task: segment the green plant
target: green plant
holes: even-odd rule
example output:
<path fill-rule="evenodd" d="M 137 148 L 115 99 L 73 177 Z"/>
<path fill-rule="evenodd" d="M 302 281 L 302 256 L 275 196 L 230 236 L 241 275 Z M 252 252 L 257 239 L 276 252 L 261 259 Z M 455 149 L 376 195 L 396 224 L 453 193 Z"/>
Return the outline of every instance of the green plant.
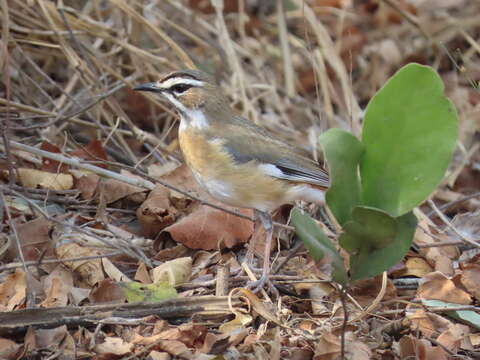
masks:
<path fill-rule="evenodd" d="M 350 254 L 349 276 L 335 247 L 312 220 L 297 209 L 293 210 L 292 221 L 298 235 L 303 240 L 315 259 L 319 259 L 327 255 L 332 261 L 332 279 L 342 284 L 355 280 L 374 276 L 383 272 L 401 260 L 410 247 L 417 222 L 412 210 L 424 201 L 441 181 L 453 154 L 457 136 L 457 117 L 455 109 L 443 92 L 443 83 L 438 75 L 432 68 L 416 64 L 408 64 L 397 72 L 372 99 L 367 107 L 360 141 L 348 132 L 338 129 L 331 129 L 320 136 L 320 142 L 324 150 L 331 177 L 331 186 L 326 195 L 326 202 L 336 220 L 343 230 L 338 240 L 340 245 Z"/>

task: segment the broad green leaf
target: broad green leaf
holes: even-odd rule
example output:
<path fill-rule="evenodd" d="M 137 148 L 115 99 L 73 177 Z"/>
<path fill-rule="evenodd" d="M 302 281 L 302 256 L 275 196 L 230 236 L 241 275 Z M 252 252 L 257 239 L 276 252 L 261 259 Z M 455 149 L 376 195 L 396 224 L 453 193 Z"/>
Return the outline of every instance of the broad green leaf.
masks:
<path fill-rule="evenodd" d="M 351 253 L 358 253 L 362 251 L 367 253 L 387 247 L 395 238 L 397 234 L 397 220 L 384 211 L 379 209 L 360 206 L 356 206 L 352 212 L 352 220 L 343 225 L 344 235 L 341 244 L 344 249 Z"/>
<path fill-rule="evenodd" d="M 368 246 L 359 246 L 362 240 L 357 238 L 346 232 L 341 235 L 339 241 L 340 245 L 351 253 L 350 260 L 350 276 L 352 280 L 356 280 L 375 276 L 387 270 L 391 267 L 399 262 L 407 253 L 411 245 L 416 227 L 417 221 L 416 217 L 410 212 L 400 217 L 396 218 L 396 234 L 393 240 L 389 240 L 389 245 L 379 249 L 372 248 Z"/>
<path fill-rule="evenodd" d="M 301 212 L 298 208 L 294 208 L 292 212 L 292 223 L 299 238 L 304 242 L 305 246 L 314 260 L 319 260 L 326 257 L 332 266 L 332 280 L 344 285 L 348 280 L 347 274 L 341 257 L 334 245 L 318 226 L 310 216 L 301 213 Z"/>
<path fill-rule="evenodd" d="M 479 314 L 472 310 L 454 310 L 450 311 L 446 311 L 445 314 L 464 323 L 466 323 L 473 327 L 477 328 L 477 330 L 480 330 L 480 314 Z M 439 300 L 428 300 L 422 299 L 422 304 L 431 308 L 435 309 L 435 307 L 446 308 L 450 307 L 454 308 L 459 306 L 459 304 L 451 303 L 444 302 Z"/>
<path fill-rule="evenodd" d="M 432 68 L 416 64 L 409 64 L 397 72 L 373 98 L 368 105 L 363 126 L 362 139 L 365 149 L 360 168 L 362 183 L 362 204 L 383 209 L 395 217 L 405 214 L 424 201 L 440 182 L 451 159 L 457 136 L 457 117 L 455 108 L 445 96 L 442 80 Z"/>
<path fill-rule="evenodd" d="M 342 225 L 351 219 L 352 208 L 359 204 L 360 200 L 360 182 L 358 174 L 358 167 L 361 156 L 363 152 L 363 145 L 355 136 L 343 130 L 334 128 L 327 131 L 320 136 L 319 141 L 323 148 L 328 165 L 331 185 L 326 194 L 326 200 L 329 207 L 339 224 Z"/>
<path fill-rule="evenodd" d="M 176 297 L 177 293 L 174 287 L 173 287 L 167 282 L 163 282 L 151 284 L 145 284 L 137 282 L 127 282 L 119 283 L 122 287 L 128 302 L 130 303 L 137 302 L 157 302 L 175 297 Z"/>

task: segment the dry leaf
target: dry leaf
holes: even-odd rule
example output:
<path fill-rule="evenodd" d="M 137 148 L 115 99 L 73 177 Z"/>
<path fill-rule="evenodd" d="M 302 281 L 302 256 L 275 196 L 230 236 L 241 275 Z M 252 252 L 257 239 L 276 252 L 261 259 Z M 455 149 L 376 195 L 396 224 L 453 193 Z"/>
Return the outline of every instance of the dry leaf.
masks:
<path fill-rule="evenodd" d="M 99 190 L 104 200 L 108 205 L 122 199 L 127 198 L 135 203 L 142 203 L 145 199 L 146 189 L 136 186 L 114 179 L 102 179 L 99 186 Z"/>
<path fill-rule="evenodd" d="M 253 232 L 253 222 L 204 205 L 202 205 L 197 210 L 164 229 L 164 232 L 168 232 L 174 240 L 181 243 L 189 248 L 194 249 L 215 250 L 225 248 L 231 248 L 239 244 L 247 242 Z M 252 210 L 244 209 L 240 211 L 243 215 L 252 216 L 253 214 Z"/>
<path fill-rule="evenodd" d="M 34 169 L 24 168 L 20 168 L 15 171 L 19 176 L 19 180 L 22 186 L 30 188 L 38 188 L 54 190 L 68 190 L 73 188 L 73 177 L 71 174 L 61 173 L 52 173 Z M 4 171 L 4 175 L 6 174 Z"/>
<path fill-rule="evenodd" d="M 440 347 L 434 347 L 426 340 L 416 338 L 410 335 L 401 337 L 399 344 L 400 354 L 401 359 L 406 359 L 431 360 L 448 360 L 449 358 L 446 352 Z"/>
<path fill-rule="evenodd" d="M 132 281 L 124 274 L 107 258 L 103 258 L 101 259 L 102 263 L 104 272 L 109 278 L 118 282 L 128 281 Z"/>
<path fill-rule="evenodd" d="M 8 275 L 5 279 L 0 285 L 0 311 L 11 311 L 15 309 L 25 301 L 26 291 L 26 277 L 24 272 L 20 269 L 16 269 L 15 273 Z"/>
<path fill-rule="evenodd" d="M 146 358 L 153 360 L 171 360 L 171 355 L 166 352 L 152 351 L 148 354 L 148 357 Z"/>
<path fill-rule="evenodd" d="M 42 158 L 42 165 L 40 170 L 53 173 L 65 173 L 69 171 L 69 166 L 58 161 L 43 157 Z M 47 141 L 43 141 L 40 147 L 41 150 L 53 153 L 58 153 L 56 154 L 62 153 L 61 149 L 55 145 L 50 143 Z"/>
<path fill-rule="evenodd" d="M 480 301 L 480 264 L 467 264 L 463 269 L 461 276 L 461 282 L 463 286 L 467 289 L 467 291 L 475 297 L 477 301 Z"/>
<path fill-rule="evenodd" d="M 192 258 L 188 257 L 180 258 L 166 262 L 158 266 L 152 270 L 152 274 L 153 282 L 156 283 L 167 281 L 170 285 L 175 286 L 184 283 L 188 280 L 191 274 L 192 268 Z"/>
<path fill-rule="evenodd" d="M 106 354 L 125 355 L 131 352 L 134 345 L 131 343 L 127 342 L 122 339 L 118 337 L 106 337 L 103 343 L 97 344 L 95 347 L 95 351 L 100 354 Z"/>
<path fill-rule="evenodd" d="M 44 279 L 45 292 L 47 295 L 46 299 L 39 305 L 45 308 L 67 306 L 70 292 L 73 287 L 73 278 L 71 272 L 66 269 L 63 266 L 59 265 Z"/>
<path fill-rule="evenodd" d="M 84 200 L 89 200 L 93 199 L 96 194 L 98 187 L 99 182 L 100 184 L 100 176 L 96 174 L 75 170 L 71 170 L 72 175 L 74 176 L 75 182 L 75 188 L 81 192 L 81 198 Z"/>
<path fill-rule="evenodd" d="M 97 284 L 91 291 L 88 297 L 92 303 L 103 303 L 107 302 L 124 303 L 126 299 L 126 295 L 124 289 L 118 284 L 114 282 L 110 279 L 104 279 Z"/>
<path fill-rule="evenodd" d="M 169 198 L 170 191 L 162 186 L 158 185 L 149 194 L 147 198 L 137 210 L 137 217 L 142 228 L 143 235 L 150 238 L 154 238 L 158 233 L 166 227 L 174 223 L 178 215 L 178 211 L 172 205 Z"/>
<path fill-rule="evenodd" d="M 11 360 L 19 359 L 19 351 L 21 347 L 21 345 L 16 343 L 13 341 L 8 339 L 2 338 L 0 338 L 0 359 Z"/>
<path fill-rule="evenodd" d="M 434 272 L 425 276 L 422 280 L 422 282 L 417 291 L 417 296 L 421 299 L 441 300 L 449 303 L 464 304 L 471 304 L 472 300 L 469 294 L 463 290 L 459 289 L 452 280 L 449 279 L 444 275 L 439 272 Z"/>
<path fill-rule="evenodd" d="M 53 250 L 52 241 L 50 237 L 50 232 L 52 228 L 52 223 L 43 217 L 40 217 L 36 219 L 17 226 L 17 229 L 25 260 L 38 260 L 38 257 L 42 254 L 47 257 L 52 256 L 54 252 Z M 15 256 L 19 256 L 16 253 L 16 247 L 14 247 Z"/>
<path fill-rule="evenodd" d="M 316 345 L 313 360 L 336 360 L 340 354 L 341 348 L 340 343 L 340 339 L 336 336 L 328 332 L 321 335 Z"/>
<path fill-rule="evenodd" d="M 398 277 L 415 276 L 420 278 L 433 271 L 432 267 L 423 258 L 417 257 L 409 257 L 405 262 L 405 268 L 396 275 Z"/>
<path fill-rule="evenodd" d="M 449 329 L 441 333 L 436 340 L 441 344 L 451 351 L 455 353 L 459 350 L 463 340 L 469 335 L 470 331 L 469 327 L 465 325 L 459 324 L 453 324 Z"/>
<path fill-rule="evenodd" d="M 453 324 L 452 322 L 438 314 L 427 312 L 422 309 L 415 308 L 412 310 L 407 310 L 406 315 L 407 319 L 410 320 L 410 326 L 411 330 L 415 332 L 419 331 L 426 336 L 431 337 L 437 337 L 440 333 L 449 329 Z"/>
<path fill-rule="evenodd" d="M 86 282 L 89 286 L 93 286 L 97 283 L 105 278 L 102 268 L 102 264 L 101 259 L 89 259 L 91 260 L 71 261 L 63 261 L 64 265 L 79 275 L 82 280 Z M 89 256 L 98 255 L 98 253 L 92 249 L 81 246 L 73 242 L 69 242 L 64 244 L 60 245 L 55 248 L 55 252 L 59 260 Z"/>
<path fill-rule="evenodd" d="M 82 146 L 78 149 L 74 151 L 70 152 L 70 156 L 82 159 L 89 161 L 95 162 L 95 166 L 106 168 L 108 167 L 106 163 L 102 161 L 107 161 L 108 157 L 106 152 L 101 141 L 97 140 L 93 140 L 87 146 Z"/>
<path fill-rule="evenodd" d="M 141 262 L 138 267 L 134 277 L 134 280 L 138 281 L 144 284 L 151 284 L 152 282 L 150 275 L 146 266 L 145 263 Z"/>
<path fill-rule="evenodd" d="M 235 318 L 232 320 L 227 322 L 220 325 L 219 330 L 221 332 L 225 334 L 227 334 L 239 329 L 244 329 L 246 325 L 250 324 L 251 323 L 253 319 L 251 315 L 236 311 L 234 312 Z"/>

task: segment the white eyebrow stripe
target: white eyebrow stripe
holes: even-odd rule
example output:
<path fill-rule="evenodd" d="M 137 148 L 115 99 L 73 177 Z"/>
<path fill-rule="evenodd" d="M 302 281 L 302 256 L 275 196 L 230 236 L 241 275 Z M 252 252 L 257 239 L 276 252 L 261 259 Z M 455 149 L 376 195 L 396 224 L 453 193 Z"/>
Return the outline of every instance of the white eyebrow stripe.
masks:
<path fill-rule="evenodd" d="M 184 84 L 193 86 L 202 87 L 205 83 L 202 81 L 191 79 L 179 77 L 173 77 L 163 82 L 159 81 L 157 84 L 157 86 L 164 89 L 168 89 L 175 85 L 180 84 Z"/>

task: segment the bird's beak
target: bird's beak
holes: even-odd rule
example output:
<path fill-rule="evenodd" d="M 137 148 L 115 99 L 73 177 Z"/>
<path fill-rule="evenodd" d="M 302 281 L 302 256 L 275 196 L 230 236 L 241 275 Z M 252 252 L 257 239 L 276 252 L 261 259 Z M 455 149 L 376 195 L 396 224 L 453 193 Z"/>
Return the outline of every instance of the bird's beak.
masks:
<path fill-rule="evenodd" d="M 156 82 L 151 82 L 149 83 L 145 83 L 137 86 L 132 90 L 139 91 L 160 92 L 162 91 L 162 88 L 158 87 L 158 86 Z"/>

